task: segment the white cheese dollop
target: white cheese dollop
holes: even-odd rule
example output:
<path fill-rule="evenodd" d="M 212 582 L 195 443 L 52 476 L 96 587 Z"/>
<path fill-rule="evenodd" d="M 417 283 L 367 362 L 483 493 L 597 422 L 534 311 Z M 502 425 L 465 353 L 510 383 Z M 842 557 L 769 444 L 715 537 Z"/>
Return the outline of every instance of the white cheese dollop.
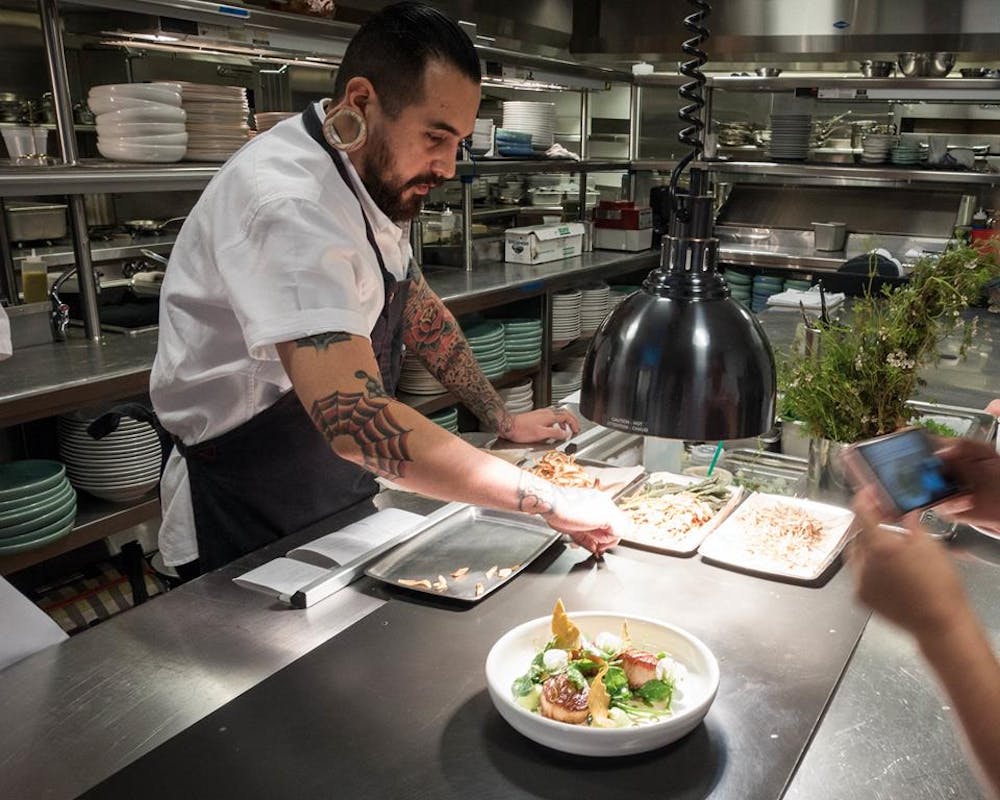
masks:
<path fill-rule="evenodd" d="M 554 672 L 562 670 L 567 667 L 569 658 L 566 651 L 559 649 L 551 649 L 544 652 L 542 661 L 544 669 L 548 672 Z"/>
<path fill-rule="evenodd" d="M 670 680 L 677 686 L 681 685 L 686 678 L 688 673 L 686 668 L 683 664 L 668 656 L 666 656 L 657 662 L 655 673 L 658 680 Z"/>
<path fill-rule="evenodd" d="M 622 649 L 623 645 L 621 638 L 618 636 L 609 632 L 601 632 L 596 637 L 593 644 L 600 650 L 606 653 L 617 653 Z"/>

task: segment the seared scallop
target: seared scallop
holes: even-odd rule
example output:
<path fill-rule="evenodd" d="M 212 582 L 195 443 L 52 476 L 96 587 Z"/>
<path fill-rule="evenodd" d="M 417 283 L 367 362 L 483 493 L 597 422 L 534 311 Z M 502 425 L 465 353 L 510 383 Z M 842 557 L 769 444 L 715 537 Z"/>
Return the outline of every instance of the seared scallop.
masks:
<path fill-rule="evenodd" d="M 571 724 L 582 724 L 586 722 L 589 715 L 588 700 L 589 688 L 585 685 L 581 691 L 570 681 L 566 675 L 562 674 L 550 678 L 543 683 L 540 705 L 542 715 L 555 720 Z"/>
<path fill-rule="evenodd" d="M 656 678 L 657 657 L 651 653 L 636 649 L 629 649 L 621 653 L 622 667 L 626 674 L 631 688 L 638 688 L 647 682 Z"/>

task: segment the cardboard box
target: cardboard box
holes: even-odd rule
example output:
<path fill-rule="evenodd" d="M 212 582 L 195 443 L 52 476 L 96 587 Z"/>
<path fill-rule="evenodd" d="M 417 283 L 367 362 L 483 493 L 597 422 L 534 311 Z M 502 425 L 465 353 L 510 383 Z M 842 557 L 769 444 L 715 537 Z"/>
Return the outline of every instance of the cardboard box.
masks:
<path fill-rule="evenodd" d="M 612 229 L 606 228 L 595 228 L 594 235 L 594 248 L 598 249 L 631 252 L 637 252 L 650 249 L 652 245 L 652 227 L 639 230 Z"/>
<path fill-rule="evenodd" d="M 554 225 L 540 225 L 507 229 L 505 237 L 505 261 L 510 263 L 529 264 L 537 264 L 577 256 L 582 253 L 585 229 L 582 223 L 573 222 Z"/>

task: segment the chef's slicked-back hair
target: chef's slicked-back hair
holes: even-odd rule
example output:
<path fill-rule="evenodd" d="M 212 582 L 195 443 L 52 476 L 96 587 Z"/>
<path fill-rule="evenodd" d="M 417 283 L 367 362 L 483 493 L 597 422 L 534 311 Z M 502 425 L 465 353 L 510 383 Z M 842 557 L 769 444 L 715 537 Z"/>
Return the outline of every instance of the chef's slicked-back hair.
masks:
<path fill-rule="evenodd" d="M 349 43 L 334 83 L 334 101 L 343 99 L 349 81 L 355 77 L 364 77 L 371 81 L 382 105 L 388 115 L 395 118 L 407 105 L 422 102 L 424 72 L 429 61 L 437 60 L 455 68 L 475 83 L 481 82 L 480 61 L 471 40 L 459 26 L 441 12 L 423 3 L 408 0 L 385 6 L 362 25 Z"/>

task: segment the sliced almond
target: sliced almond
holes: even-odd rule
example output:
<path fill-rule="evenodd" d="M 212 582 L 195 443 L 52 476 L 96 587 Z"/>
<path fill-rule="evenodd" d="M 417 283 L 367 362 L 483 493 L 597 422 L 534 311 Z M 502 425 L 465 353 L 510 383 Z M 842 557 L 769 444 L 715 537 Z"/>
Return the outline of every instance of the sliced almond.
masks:
<path fill-rule="evenodd" d="M 475 596 L 480 596 L 484 594 L 485 590 L 485 585 L 482 583 L 475 583 Z"/>
<path fill-rule="evenodd" d="M 433 587 L 436 591 L 441 592 L 448 590 L 448 584 L 445 578 L 441 575 L 439 575 L 437 581 L 433 583 Z"/>
<path fill-rule="evenodd" d="M 451 577 L 455 579 L 461 579 L 470 571 L 470 567 L 463 567 L 451 573 Z"/>
<path fill-rule="evenodd" d="M 408 587 L 419 587 L 429 589 L 433 588 L 431 582 L 427 579 L 414 580 L 406 579 L 398 579 L 398 584 Z"/>
<path fill-rule="evenodd" d="M 505 568 L 507 567 L 499 569 L 497 574 L 500 579 L 504 579 L 508 577 L 512 574 L 513 570 L 512 568 Z"/>
<path fill-rule="evenodd" d="M 498 570 L 499 569 L 497 565 L 494 565 L 488 569 L 485 573 L 486 579 L 490 579 L 494 578 L 497 574 Z"/>

